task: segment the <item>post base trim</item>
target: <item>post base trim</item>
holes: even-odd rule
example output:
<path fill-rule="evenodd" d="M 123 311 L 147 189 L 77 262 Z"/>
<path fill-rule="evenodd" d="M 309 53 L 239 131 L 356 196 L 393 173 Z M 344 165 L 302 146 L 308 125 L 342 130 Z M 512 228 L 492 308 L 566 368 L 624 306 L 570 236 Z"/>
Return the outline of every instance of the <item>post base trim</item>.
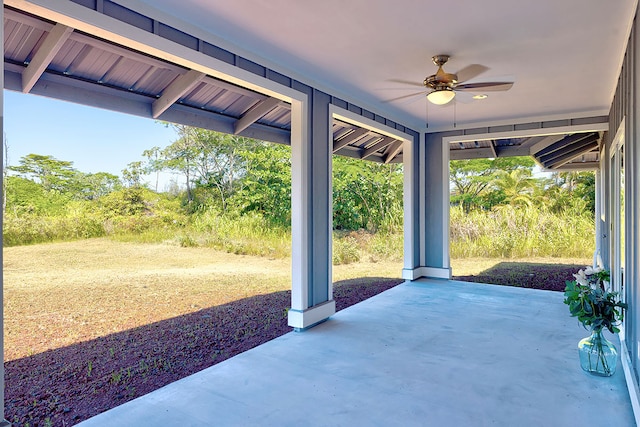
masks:
<path fill-rule="evenodd" d="M 288 312 L 288 325 L 292 327 L 297 331 L 305 330 L 313 326 L 326 320 L 331 316 L 336 313 L 336 305 L 334 299 L 303 310 L 290 309 Z"/>

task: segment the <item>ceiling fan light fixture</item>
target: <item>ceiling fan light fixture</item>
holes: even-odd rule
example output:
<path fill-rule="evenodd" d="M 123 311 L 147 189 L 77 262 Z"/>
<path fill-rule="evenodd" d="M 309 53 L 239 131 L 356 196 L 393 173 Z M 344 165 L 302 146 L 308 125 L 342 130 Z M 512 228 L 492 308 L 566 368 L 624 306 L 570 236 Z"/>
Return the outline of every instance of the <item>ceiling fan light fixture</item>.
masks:
<path fill-rule="evenodd" d="M 450 88 L 442 88 L 433 91 L 427 94 L 427 99 L 432 103 L 436 105 L 444 105 L 448 103 L 455 98 L 455 92 Z"/>

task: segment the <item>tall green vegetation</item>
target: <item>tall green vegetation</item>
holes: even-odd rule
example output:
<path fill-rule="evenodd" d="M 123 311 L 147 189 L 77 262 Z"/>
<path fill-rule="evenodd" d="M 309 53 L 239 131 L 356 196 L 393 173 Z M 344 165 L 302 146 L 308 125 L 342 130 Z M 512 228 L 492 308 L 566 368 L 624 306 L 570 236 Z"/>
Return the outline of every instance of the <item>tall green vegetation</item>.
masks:
<path fill-rule="evenodd" d="M 179 137 L 165 147 L 156 146 L 142 153 L 144 160 L 129 163 L 120 177 L 106 173 L 86 174 L 75 169 L 72 162 L 56 159 L 49 155 L 31 154 L 20 159 L 18 165 L 10 168 L 6 183 L 6 206 L 3 233 L 5 246 L 104 236 L 125 240 L 149 242 L 169 242 L 183 246 L 206 246 L 241 254 L 255 254 L 277 257 L 288 256 L 290 251 L 291 195 L 291 152 L 290 147 L 173 124 Z M 528 158 L 499 158 L 451 162 L 451 253 L 452 257 L 487 256 L 513 257 L 534 256 L 589 256 L 593 239 L 594 177 L 589 173 L 555 174 L 550 180 L 533 177 L 534 161 Z M 334 263 L 354 262 L 365 256 L 372 260 L 402 259 L 403 187 L 402 165 L 371 162 L 336 156 L 333 160 Z M 158 175 L 167 171 L 181 175 L 185 186 L 179 191 L 158 193 Z"/>
<path fill-rule="evenodd" d="M 593 172 L 576 172 L 554 173 L 551 178 L 537 178 L 533 176 L 533 159 L 515 157 L 504 159 L 460 160 L 451 162 L 451 174 L 453 186 L 451 200 L 451 254 L 452 258 L 475 257 L 511 257 L 516 258 L 538 256 L 565 257 L 591 257 L 595 244 L 594 210 L 595 206 L 595 178 Z"/>
<path fill-rule="evenodd" d="M 8 199 L 3 232 L 5 246 L 81 238 L 108 236 L 122 240 L 170 242 L 184 246 L 209 246 L 232 252 L 273 256 L 287 256 L 290 251 L 291 195 L 291 152 L 290 147 L 183 126 L 175 126 L 179 138 L 163 148 L 154 147 L 141 153 L 146 160 L 130 162 L 122 172 L 122 178 L 105 173 L 85 174 L 75 169 L 72 162 L 59 160 L 47 155 L 31 154 L 22 158 L 19 165 L 11 168 L 7 191 Z M 337 245 L 336 258 L 340 263 L 360 256 L 346 256 L 353 239 L 349 232 L 364 229 L 371 231 L 400 232 L 402 227 L 402 174 L 400 165 L 385 165 L 336 157 L 334 164 L 334 183 L 335 229 L 339 230 L 338 239 L 347 243 Z M 185 185 L 182 191 L 170 194 L 157 192 L 158 173 L 169 171 L 182 175 Z M 376 257 L 391 255 L 391 251 L 379 249 Z M 152 178 L 151 185 L 144 182 L 145 175 Z M 373 240 L 360 236 L 356 241 Z"/>
<path fill-rule="evenodd" d="M 589 258 L 593 255 L 594 245 L 594 219 L 587 215 L 577 215 L 569 210 L 558 213 L 554 213 L 541 207 L 510 205 L 503 205 L 491 211 L 475 210 L 466 213 L 461 206 L 451 207 L 451 243 L 450 254 L 452 258 L 483 257 L 494 258 L 563 257 Z"/>

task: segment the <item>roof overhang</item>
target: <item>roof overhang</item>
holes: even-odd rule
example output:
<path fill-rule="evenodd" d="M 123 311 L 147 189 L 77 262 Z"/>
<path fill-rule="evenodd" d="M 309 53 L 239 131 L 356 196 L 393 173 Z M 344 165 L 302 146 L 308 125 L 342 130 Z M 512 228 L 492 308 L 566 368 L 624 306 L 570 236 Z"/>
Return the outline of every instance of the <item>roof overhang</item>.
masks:
<path fill-rule="evenodd" d="M 73 29 L 76 19 L 32 5 L 24 10 L 5 6 L 4 16 L 5 56 L 5 88 L 137 115 L 153 119 L 177 123 L 284 144 L 290 144 L 291 118 L 291 105 L 286 95 L 286 85 L 281 87 L 276 83 L 291 83 L 287 76 L 275 75 L 267 85 L 229 76 L 225 60 L 236 63 L 243 59 L 153 20 L 154 28 L 175 44 L 175 39 L 187 43 L 193 39 L 200 55 L 217 64 L 210 68 L 194 67 L 187 61 L 176 61 L 173 55 L 165 54 L 153 55 L 155 48 L 142 49 L 141 43 L 127 42 L 123 37 L 110 37 L 102 30 L 89 28 L 87 20 Z M 402 161 L 402 140 L 348 121 L 335 119 L 333 123 L 333 154 L 387 163 Z M 111 19 L 144 20 L 129 10 L 120 6 L 113 10 Z M 244 68 L 261 67 L 246 61 Z M 24 5 L 24 2 L 8 1 L 7 4 Z"/>
<path fill-rule="evenodd" d="M 503 127 L 471 129 L 446 137 L 446 141 L 449 143 L 451 160 L 524 156 L 532 156 L 543 170 L 552 171 L 592 170 L 599 168 L 603 132 L 608 131 L 608 116 L 595 117 L 548 122 L 539 122 Z"/>

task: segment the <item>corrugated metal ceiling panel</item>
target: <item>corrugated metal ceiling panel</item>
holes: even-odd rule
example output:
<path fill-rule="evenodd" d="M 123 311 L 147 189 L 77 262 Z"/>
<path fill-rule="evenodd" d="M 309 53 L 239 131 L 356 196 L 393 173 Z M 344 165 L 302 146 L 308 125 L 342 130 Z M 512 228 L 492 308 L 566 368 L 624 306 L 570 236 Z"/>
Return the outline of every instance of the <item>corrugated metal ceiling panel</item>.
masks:
<path fill-rule="evenodd" d="M 179 66 L 77 31 L 73 31 L 54 57 L 45 72 L 60 76 L 65 76 L 85 82 L 97 84 L 102 87 L 146 96 L 150 103 L 161 96 L 168 87 L 181 75 L 189 71 Z M 236 119 L 240 118 L 268 96 L 207 76 L 187 93 L 182 95 L 177 102 L 183 105 L 196 108 L 200 111 L 208 111 Z M 9 9 L 5 8 L 4 22 L 5 58 L 9 63 L 26 67 L 31 58 L 42 44 L 54 25 L 50 22 Z M 291 109 L 289 104 L 281 103 L 258 119 L 259 124 L 286 130 L 291 130 Z M 361 154 L 384 137 L 370 130 L 340 149 L 337 153 L 358 157 L 355 153 Z M 358 130 L 358 126 L 335 120 L 333 126 L 334 140 L 338 140 Z M 384 148 L 371 155 L 378 162 L 385 152 Z"/>
<path fill-rule="evenodd" d="M 289 106 L 279 105 L 268 113 L 261 119 L 258 122 L 263 124 L 270 123 L 281 128 L 290 130 L 291 126 L 291 110 Z"/>
<path fill-rule="evenodd" d="M 39 46 L 42 42 L 42 40 L 46 34 L 44 30 L 36 28 L 13 21 L 5 17 L 4 21 L 5 43 L 5 57 L 17 62 L 25 63 L 30 60 L 35 47 Z"/>

